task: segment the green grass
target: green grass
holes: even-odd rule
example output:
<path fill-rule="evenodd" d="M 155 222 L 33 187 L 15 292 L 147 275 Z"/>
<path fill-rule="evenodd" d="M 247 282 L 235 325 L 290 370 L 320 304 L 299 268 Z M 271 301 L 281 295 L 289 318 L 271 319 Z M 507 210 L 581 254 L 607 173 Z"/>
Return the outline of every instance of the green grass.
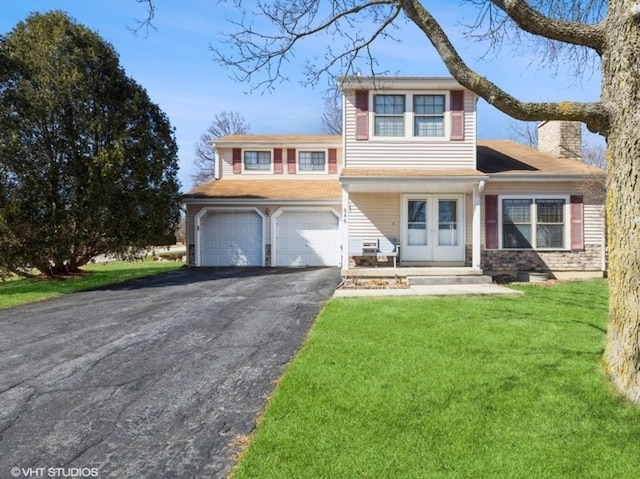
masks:
<path fill-rule="evenodd" d="M 331 300 L 322 311 L 302 350 L 289 367 L 270 402 L 260 426 L 234 474 L 234 479 L 249 478 L 637 478 L 640 470 L 640 408 L 627 404 L 612 391 L 600 369 L 605 337 L 607 290 L 604 280 L 543 286 L 521 286 L 527 293 L 523 298 L 398 298 L 374 299 L 348 298 Z"/>
<path fill-rule="evenodd" d="M 89 264 L 81 269 L 91 273 L 85 275 L 68 279 L 56 279 L 52 280 L 40 279 L 27 279 L 17 278 L 4 282 L 0 281 L 0 309 L 42 300 L 69 293 L 95 288 L 174 270 L 184 264 L 180 262 L 159 262 L 146 260 L 133 262 L 116 261 L 103 264 Z"/>

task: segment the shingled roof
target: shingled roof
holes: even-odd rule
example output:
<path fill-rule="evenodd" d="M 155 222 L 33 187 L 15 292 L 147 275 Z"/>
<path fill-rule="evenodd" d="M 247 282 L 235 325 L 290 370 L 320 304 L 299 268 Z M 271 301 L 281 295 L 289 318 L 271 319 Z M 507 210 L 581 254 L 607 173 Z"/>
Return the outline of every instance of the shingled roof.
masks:
<path fill-rule="evenodd" d="M 510 140 L 478 140 L 477 145 L 477 166 L 479 171 L 497 177 L 503 175 L 534 176 L 541 175 L 576 176 L 588 176 L 604 174 L 603 170 L 589 165 L 579 160 L 560 158 L 541 152 L 534 148 Z"/>
<path fill-rule="evenodd" d="M 222 179 L 210 181 L 193 189 L 185 195 L 185 198 L 230 198 L 253 199 L 286 200 L 335 200 L 339 202 L 341 198 L 341 187 L 338 180 L 314 180 L 282 179 Z"/>

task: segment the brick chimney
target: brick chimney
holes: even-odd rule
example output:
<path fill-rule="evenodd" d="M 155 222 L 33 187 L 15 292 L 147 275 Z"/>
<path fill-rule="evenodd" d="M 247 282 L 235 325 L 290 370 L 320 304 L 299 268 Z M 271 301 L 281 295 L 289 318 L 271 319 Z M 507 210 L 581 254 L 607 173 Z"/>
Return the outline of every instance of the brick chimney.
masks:
<path fill-rule="evenodd" d="M 537 128 L 538 142 L 538 150 L 561 158 L 566 158 L 580 160 L 582 156 L 582 140 L 581 136 L 582 126 L 581 122 L 565 121 L 544 121 L 539 124 Z"/>

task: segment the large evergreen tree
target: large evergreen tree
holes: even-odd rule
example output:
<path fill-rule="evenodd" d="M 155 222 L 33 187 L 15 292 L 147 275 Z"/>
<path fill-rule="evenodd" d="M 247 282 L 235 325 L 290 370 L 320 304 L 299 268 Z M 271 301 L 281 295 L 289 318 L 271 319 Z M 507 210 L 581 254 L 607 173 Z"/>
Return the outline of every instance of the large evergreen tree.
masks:
<path fill-rule="evenodd" d="M 33 14 L 0 39 L 0 245 L 0 266 L 19 273 L 32 266 L 49 276 L 72 273 L 98 254 L 126 255 L 146 246 L 167 241 L 179 222 L 179 185 L 177 179 L 177 148 L 172 129 L 166 116 L 149 98 L 145 90 L 124 73 L 114 48 L 89 29 L 76 23 L 60 11 Z"/>

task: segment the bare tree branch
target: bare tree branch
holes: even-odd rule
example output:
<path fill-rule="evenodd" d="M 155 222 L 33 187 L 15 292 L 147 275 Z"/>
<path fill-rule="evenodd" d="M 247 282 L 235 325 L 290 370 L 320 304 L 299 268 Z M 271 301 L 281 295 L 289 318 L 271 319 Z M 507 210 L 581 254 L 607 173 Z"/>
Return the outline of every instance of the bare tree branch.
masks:
<path fill-rule="evenodd" d="M 604 22 L 592 25 L 581 22 L 572 22 L 552 19 L 542 14 L 522 0 L 491 0 L 492 3 L 502 10 L 523 30 L 536 35 L 540 35 L 546 38 L 563 42 L 574 45 L 589 47 L 601 54 L 604 43 L 604 36 L 603 32 Z"/>
<path fill-rule="evenodd" d="M 517 142 L 536 148 L 538 143 L 537 132 L 537 122 L 524 122 L 511 119 L 506 127 L 509 131 L 509 138 Z"/>
<path fill-rule="evenodd" d="M 136 35 L 144 30 L 145 34 L 145 37 L 147 37 L 150 29 L 156 30 L 156 28 L 153 24 L 156 12 L 156 8 L 154 4 L 153 0 L 136 0 L 137 3 L 146 5 L 146 17 L 142 20 L 136 20 L 137 26 L 134 28 L 128 28 Z"/>
<path fill-rule="evenodd" d="M 335 90 L 334 95 L 325 98 L 325 110 L 321 118 L 321 124 L 323 132 L 334 135 L 341 135 L 343 127 L 343 112 L 341 98 L 338 90 Z"/>
<path fill-rule="evenodd" d="M 488 44 L 487 51 L 478 58 L 485 60 L 490 57 L 497 58 L 502 54 L 503 47 L 524 51 L 536 58 L 530 64 L 556 75 L 561 67 L 564 71 L 569 64 L 573 69 L 576 81 L 589 73 L 594 74 L 599 70 L 601 52 L 590 47 L 564 42 L 548 37 L 541 27 L 541 23 L 521 29 L 516 21 L 504 10 L 498 7 L 493 0 L 465 0 L 479 9 L 474 23 L 465 25 L 465 36 L 474 41 Z M 544 18 L 556 20 L 561 24 L 582 28 L 582 25 L 599 30 L 599 34 L 603 39 L 606 33 L 605 28 L 608 0 L 528 0 L 526 5 Z M 529 23 L 527 15 L 520 15 L 519 24 Z M 530 32 L 535 28 L 536 32 Z M 604 48 L 603 42 L 600 48 Z"/>
<path fill-rule="evenodd" d="M 373 42 L 381 36 L 390 37 L 385 31 L 387 27 L 391 26 L 402 10 L 398 6 L 367 39 L 353 37 L 345 32 L 344 35 L 351 41 L 351 46 L 347 48 L 341 53 L 335 55 L 330 45 L 325 58 L 325 66 L 317 69 L 317 65 L 309 65 L 307 69 L 307 81 L 312 84 L 317 83 L 322 75 L 329 73 L 334 66 L 340 66 L 340 71 L 349 72 L 355 72 L 355 62 L 360 56 L 363 51 L 366 53 L 367 63 L 371 69 L 370 73 L 374 76 L 381 73 L 374 72 L 374 67 L 377 63 L 371 49 Z"/>
<path fill-rule="evenodd" d="M 273 27 L 272 31 L 264 32 L 254 26 L 255 12 L 250 16 L 245 12 L 240 20 L 229 20 L 238 31 L 229 34 L 225 45 L 230 46 L 233 53 L 229 54 L 227 49 L 211 48 L 217 61 L 225 66 L 232 67 L 232 71 L 237 80 L 250 83 L 253 88 L 272 88 L 275 82 L 286 78 L 283 72 L 283 66 L 295 57 L 295 47 L 306 38 L 324 33 L 345 40 L 346 44 L 336 54 L 335 37 L 328 45 L 322 69 L 312 60 L 308 60 L 307 81 L 312 84 L 335 66 L 340 68 L 340 73 L 355 73 L 355 63 L 363 54 L 371 67 L 376 64 L 369 47 L 376 38 L 391 36 L 386 30 L 399 15 L 400 9 L 395 0 L 370 0 L 363 2 L 348 0 L 329 2 L 330 8 L 325 3 L 314 0 L 302 0 L 295 2 L 277 0 L 268 4 L 258 3 L 257 7 L 259 16 L 266 18 Z M 370 22 L 361 21 L 368 14 Z M 255 76 L 260 76 L 265 79 L 256 81 Z"/>
<path fill-rule="evenodd" d="M 416 0 L 398 0 L 400 5 L 408 16 L 427 36 L 442 58 L 449 71 L 460 84 L 475 92 L 488 102 L 505 113 L 516 119 L 525 121 L 548 120 L 561 120 L 580 121 L 586 124 L 590 131 L 596 132 L 606 135 L 609 129 L 610 114 L 606 106 L 601 102 L 521 102 L 469 68 L 462 59 L 435 18 Z"/>
<path fill-rule="evenodd" d="M 224 111 L 214 116 L 211 124 L 201 136 L 196 146 L 194 165 L 196 172 L 192 176 L 193 185 L 197 186 L 206 182 L 214 178 L 215 174 L 215 154 L 214 143 L 217 138 L 227 135 L 234 134 L 247 134 L 250 130 L 250 125 L 245 120 L 243 116 L 236 112 L 228 111 Z"/>

